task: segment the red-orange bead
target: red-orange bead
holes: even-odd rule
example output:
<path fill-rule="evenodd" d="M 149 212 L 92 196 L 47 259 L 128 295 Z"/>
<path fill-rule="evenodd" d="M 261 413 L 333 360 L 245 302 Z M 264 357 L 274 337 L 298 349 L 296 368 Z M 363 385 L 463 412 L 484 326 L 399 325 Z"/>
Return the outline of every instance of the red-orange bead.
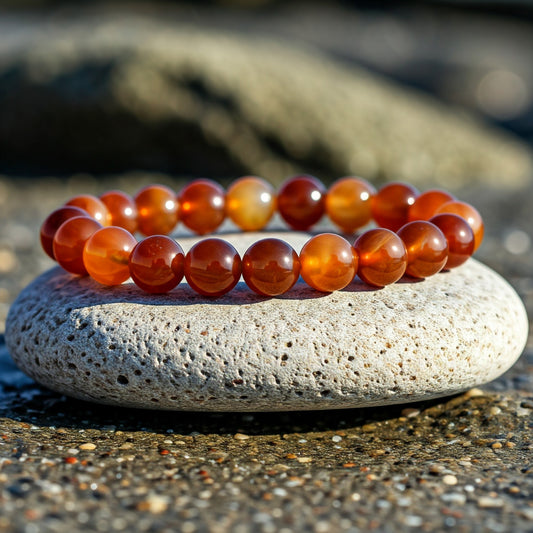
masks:
<path fill-rule="evenodd" d="M 61 225 L 67 220 L 74 217 L 83 216 L 88 216 L 88 213 L 83 209 L 73 206 L 64 206 L 52 212 L 44 221 L 40 229 L 40 239 L 42 247 L 46 254 L 51 258 L 55 260 L 53 249 L 53 242 L 55 234 Z"/>
<path fill-rule="evenodd" d="M 156 235 L 148 237 L 136 245 L 129 257 L 129 268 L 131 277 L 137 286 L 150 293 L 165 293 L 176 287 L 184 276 L 184 253 L 180 245 L 168 236 Z"/>
<path fill-rule="evenodd" d="M 353 233 L 358 229 L 369 223 L 372 217 L 371 206 L 372 197 L 376 194 L 376 190 L 372 185 L 362 178 L 350 177 L 346 177 L 338 180 L 329 188 L 326 198 L 326 212 L 330 219 L 346 233 Z"/>
<path fill-rule="evenodd" d="M 456 200 L 456 198 L 450 193 L 440 190 L 434 189 L 436 190 L 429 190 L 422 193 L 418 196 L 408 210 L 408 222 L 419 220 L 428 220 L 435 215 L 436 210 L 445 203 Z"/>
<path fill-rule="evenodd" d="M 451 269 L 461 265 L 474 253 L 474 234 L 468 222 L 461 217 L 450 213 L 451 214 L 440 214 L 431 218 L 430 222 L 437 226 L 443 233 L 448 243 L 449 250 L 448 259 L 444 267 L 446 269 Z"/>
<path fill-rule="evenodd" d="M 382 287 L 394 283 L 400 279 L 405 272 L 407 265 L 407 251 L 403 242 L 394 232 L 384 228 L 376 228 L 363 233 L 355 242 L 354 247 L 358 254 L 359 261 L 358 272 L 359 277 L 366 283 L 379 287 Z"/>
<path fill-rule="evenodd" d="M 111 225 L 121 227 L 133 234 L 137 231 L 138 227 L 137 216 L 138 216 L 137 207 L 133 198 L 129 195 L 121 191 L 113 190 L 105 193 L 100 196 L 100 200 L 105 204 L 109 211 L 111 219 Z"/>
<path fill-rule="evenodd" d="M 138 213 L 137 217 L 138 223 L 138 228 L 141 233 L 148 236 L 157 234 L 164 235 L 170 234 L 178 222 L 178 206 L 174 192 L 170 188 L 163 185 L 149 185 L 140 190 L 134 198 Z"/>
<path fill-rule="evenodd" d="M 346 287 L 355 277 L 357 270 L 357 255 L 351 245 L 341 236 L 329 233 L 324 233 L 311 238 L 304 246 L 300 253 L 301 275 L 306 283 L 317 290 L 324 292 L 332 292 Z"/>
<path fill-rule="evenodd" d="M 262 229 L 267 225 L 275 210 L 276 206 L 276 196 L 273 188 L 269 183 L 262 179 L 257 177 L 250 176 L 244 177 L 232 183 L 226 194 L 226 214 L 238 227 L 245 231 L 257 231 Z"/>
<path fill-rule="evenodd" d="M 454 201 L 443 204 L 434 214 L 439 214 L 448 213 L 455 214 L 465 219 L 471 228 L 474 234 L 474 252 L 480 247 L 484 234 L 484 226 L 482 218 L 479 212 L 471 205 L 465 202 L 458 201 Z"/>
<path fill-rule="evenodd" d="M 83 260 L 83 250 L 86 242 L 95 232 L 103 227 L 98 221 L 86 215 L 70 218 L 61 225 L 55 234 L 53 242 L 54 255 L 58 263 L 68 272 L 79 275 L 86 275 L 87 273 Z"/>
<path fill-rule="evenodd" d="M 136 239 L 125 229 L 113 226 L 105 227 L 95 232 L 86 242 L 83 252 L 83 259 L 85 267 L 90 276 L 97 281 L 105 285 L 118 285 L 127 280 L 130 276 L 128 263 L 130 254 L 137 243 Z"/>
<path fill-rule="evenodd" d="M 325 211 L 325 199 L 326 191 L 324 185 L 317 179 L 311 176 L 303 175 L 291 178 L 283 184 L 278 193 L 278 210 L 280 214 L 290 227 L 296 230 L 306 230 L 319 221 Z"/>
<path fill-rule="evenodd" d="M 377 225 L 395 232 L 408 221 L 408 212 L 418 195 L 418 190 L 412 186 L 405 183 L 395 183 L 384 185 L 372 199 L 372 215 Z"/>
<path fill-rule="evenodd" d="M 223 188 L 213 181 L 205 179 L 200 179 L 192 182 L 183 188 L 179 194 L 180 218 L 184 225 L 196 233 L 201 235 L 213 232 L 218 228 L 225 218 L 225 193 Z"/>
<path fill-rule="evenodd" d="M 439 228 L 433 224 L 427 221 L 413 221 L 403 226 L 397 233 L 404 243 L 408 253 L 406 274 L 416 278 L 423 278 L 431 276 L 442 270 L 447 261 L 448 255 L 448 245 L 445 236 Z"/>
<path fill-rule="evenodd" d="M 240 278 L 241 272 L 241 260 L 237 251 L 231 244 L 221 239 L 209 238 L 201 241 L 194 245 L 186 255 L 184 268 L 185 276 L 190 286 L 198 293 L 205 296 L 217 297 L 222 295 L 234 288 Z"/>
<path fill-rule="evenodd" d="M 242 259 L 242 272 L 245 281 L 250 288 L 259 294 L 267 296 L 276 296 L 287 292 L 298 280 L 300 272 L 300 263 L 298 255 L 288 243 L 279 239 L 271 238 L 265 238 L 251 245 L 245 253 Z"/>
<path fill-rule="evenodd" d="M 111 222 L 111 216 L 107 207 L 100 199 L 92 195 L 79 195 L 70 199 L 65 205 L 74 206 L 78 207 L 84 210 L 92 217 L 104 226 L 109 226 Z"/>

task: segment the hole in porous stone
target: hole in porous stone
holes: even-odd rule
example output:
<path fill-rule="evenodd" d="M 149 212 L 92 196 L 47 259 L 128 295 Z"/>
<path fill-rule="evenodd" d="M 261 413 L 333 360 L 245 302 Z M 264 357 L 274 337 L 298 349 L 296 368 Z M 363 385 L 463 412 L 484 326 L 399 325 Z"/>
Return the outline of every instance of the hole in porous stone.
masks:
<path fill-rule="evenodd" d="M 35 364 L 38 366 L 40 366 L 40 361 L 38 357 L 35 357 Z"/>
<path fill-rule="evenodd" d="M 149 401 L 155 402 L 159 402 L 159 399 L 155 398 L 151 398 L 151 400 Z"/>
<path fill-rule="evenodd" d="M 108 347 L 109 350 L 114 350 L 116 349 L 116 345 L 114 344 L 110 344 Z"/>
<path fill-rule="evenodd" d="M 321 397 L 323 397 L 330 396 L 331 392 L 330 390 L 322 390 L 324 391 L 320 391 L 320 393 L 319 393 Z"/>
<path fill-rule="evenodd" d="M 289 342 L 286 343 L 286 347 L 289 348 L 291 348 L 293 344 L 290 340 Z"/>
<path fill-rule="evenodd" d="M 300 397 L 303 396 L 303 391 L 299 390 L 297 390 L 296 389 L 295 394 Z"/>
<path fill-rule="evenodd" d="M 68 363 L 68 368 L 71 369 L 75 369 L 77 368 L 75 364 L 71 363 Z"/>
<path fill-rule="evenodd" d="M 142 371 L 138 369 L 137 368 L 134 372 L 135 375 L 140 376 L 142 373 Z"/>
<path fill-rule="evenodd" d="M 120 385 L 125 385 L 129 384 L 129 381 L 127 377 L 123 375 L 119 375 L 117 378 L 117 383 L 122 384 Z"/>
<path fill-rule="evenodd" d="M 67 341 L 71 342 L 72 341 L 73 341 L 75 337 L 73 337 L 75 336 L 71 334 L 67 336 Z"/>

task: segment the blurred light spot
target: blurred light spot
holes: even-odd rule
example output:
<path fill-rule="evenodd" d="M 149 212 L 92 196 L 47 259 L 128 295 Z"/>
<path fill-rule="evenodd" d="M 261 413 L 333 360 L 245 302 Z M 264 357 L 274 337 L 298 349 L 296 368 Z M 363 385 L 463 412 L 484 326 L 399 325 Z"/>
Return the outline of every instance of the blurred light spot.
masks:
<path fill-rule="evenodd" d="M 223 204 L 223 198 L 218 196 L 217 196 L 213 199 L 213 203 L 215 207 L 221 207 Z"/>
<path fill-rule="evenodd" d="M 129 207 L 126 207 L 124 211 L 125 215 L 128 216 L 132 216 L 133 212 L 133 209 Z"/>
<path fill-rule="evenodd" d="M 266 204 L 270 203 L 270 202 L 272 198 L 271 194 L 266 192 L 264 192 L 260 194 L 260 199 L 262 203 L 266 203 Z"/>
<path fill-rule="evenodd" d="M 15 254 L 11 250 L 5 249 L 0 249 L 0 272 L 5 273 L 9 272 L 15 269 L 17 265 L 17 260 Z"/>
<path fill-rule="evenodd" d="M 367 192 L 362 192 L 360 196 L 360 199 L 364 201 L 366 201 L 370 198 L 370 194 Z"/>
<path fill-rule="evenodd" d="M 165 206 L 166 210 L 171 211 L 172 211 L 175 209 L 176 205 L 174 201 L 172 200 L 168 200 L 165 202 Z"/>
<path fill-rule="evenodd" d="M 508 233 L 504 240 L 504 246 L 507 251 L 512 254 L 516 255 L 520 255 L 525 253 L 529 251 L 531 244 L 531 240 L 528 234 L 521 230 L 513 230 Z"/>
<path fill-rule="evenodd" d="M 318 201 L 321 199 L 322 195 L 320 191 L 315 191 L 317 190 L 313 191 L 312 190 L 311 196 L 312 200 L 317 201 Z"/>

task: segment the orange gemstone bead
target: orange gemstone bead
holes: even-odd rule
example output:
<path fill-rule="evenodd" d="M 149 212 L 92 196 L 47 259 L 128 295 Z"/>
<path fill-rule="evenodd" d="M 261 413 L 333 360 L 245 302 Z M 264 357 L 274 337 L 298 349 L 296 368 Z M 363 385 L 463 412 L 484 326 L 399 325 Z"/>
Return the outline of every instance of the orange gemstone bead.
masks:
<path fill-rule="evenodd" d="M 136 245 L 129 257 L 129 269 L 131 277 L 137 286 L 150 293 L 165 293 L 176 287 L 184 276 L 184 253 L 180 245 L 169 237 L 161 235 L 147 237 Z"/>
<path fill-rule="evenodd" d="M 436 210 L 442 205 L 451 201 L 455 201 L 457 199 L 451 194 L 445 191 L 434 189 L 436 190 L 429 190 L 422 193 L 418 196 L 408 210 L 408 222 L 419 220 L 428 220 L 435 215 Z"/>
<path fill-rule="evenodd" d="M 434 275 L 444 268 L 448 258 L 448 244 L 444 234 L 438 227 L 427 221 L 413 221 L 403 226 L 397 233 L 404 243 L 408 253 L 406 274 L 416 278 L 425 278 Z"/>
<path fill-rule="evenodd" d="M 306 230 L 319 221 L 325 211 L 325 199 L 326 191 L 324 185 L 317 179 L 311 176 L 305 175 L 292 177 L 284 183 L 278 192 L 278 210 L 280 214 L 290 227 L 296 230 Z"/>
<path fill-rule="evenodd" d="M 53 249 L 53 242 L 55 234 L 61 225 L 67 220 L 74 217 L 84 216 L 88 216 L 88 213 L 83 209 L 73 206 L 64 206 L 52 212 L 44 221 L 40 229 L 40 239 L 42 247 L 46 254 L 51 258 L 55 260 Z"/>
<path fill-rule="evenodd" d="M 83 262 L 83 250 L 86 242 L 95 232 L 103 227 L 100 223 L 93 218 L 86 215 L 70 218 L 61 225 L 55 234 L 53 244 L 54 256 L 58 263 L 68 272 L 79 275 L 87 275 L 87 271 Z"/>
<path fill-rule="evenodd" d="M 129 195 L 121 191 L 113 190 L 100 195 L 100 200 L 105 204 L 109 211 L 111 218 L 111 225 L 121 227 L 133 234 L 137 231 L 138 227 L 137 217 L 138 213 L 136 204 L 133 198 Z"/>
<path fill-rule="evenodd" d="M 192 182 L 183 188 L 179 194 L 180 218 L 184 225 L 193 231 L 201 235 L 213 232 L 218 228 L 225 218 L 225 193 L 223 188 L 213 181 L 205 179 L 200 179 Z"/>
<path fill-rule="evenodd" d="M 83 252 L 83 259 L 85 267 L 90 276 L 97 281 L 105 285 L 118 285 L 127 280 L 130 276 L 128 263 L 130 254 L 137 243 L 136 239 L 125 229 L 113 226 L 105 227 L 95 232 L 86 242 Z"/>
<path fill-rule="evenodd" d="M 484 234 L 484 224 L 480 213 L 471 205 L 465 202 L 457 201 L 452 201 L 444 204 L 437 210 L 435 214 L 449 213 L 457 215 L 465 219 L 471 228 L 474 234 L 474 252 L 480 247 Z"/>
<path fill-rule="evenodd" d="M 107 207 L 100 199 L 92 195 L 79 195 L 70 199 L 65 205 L 74 206 L 78 207 L 84 210 L 92 217 L 104 226 L 109 226 L 111 223 L 111 216 Z"/>
<path fill-rule="evenodd" d="M 324 292 L 332 292 L 346 287 L 355 277 L 357 270 L 357 255 L 351 245 L 341 236 L 329 233 L 324 233 L 311 238 L 304 246 L 300 253 L 301 275 L 306 283 L 317 290 Z"/>
<path fill-rule="evenodd" d="M 408 214 L 410 207 L 414 204 L 415 200 L 418 195 L 418 190 L 412 186 L 405 183 L 394 182 L 383 186 L 372 199 L 372 215 L 377 225 L 395 232 L 408 221 Z"/>
<path fill-rule="evenodd" d="M 185 276 L 190 286 L 198 293 L 202 295 L 215 297 L 223 295 L 235 287 L 240 278 L 241 272 L 241 260 L 237 251 L 231 244 L 221 239 L 209 238 L 201 241 L 194 245 L 186 255 L 184 267 Z"/>
<path fill-rule="evenodd" d="M 138 213 L 138 228 L 141 233 L 148 236 L 157 234 L 166 235 L 172 232 L 178 221 L 178 204 L 174 193 L 170 188 L 163 185 L 149 185 L 140 190 L 134 198 Z"/>
<path fill-rule="evenodd" d="M 300 261 L 297 253 L 289 244 L 279 239 L 267 238 L 252 244 L 245 253 L 242 259 L 242 272 L 245 281 L 250 288 L 259 294 L 267 296 L 275 296 L 285 293 L 297 282 L 300 272 Z"/>
<path fill-rule="evenodd" d="M 234 182 L 227 191 L 226 196 L 226 214 L 238 227 L 245 231 L 255 231 L 263 229 L 268 223 L 274 213 L 276 206 L 276 197 L 273 187 L 267 182 L 260 178 L 251 176 L 249 177 L 244 177 Z"/>
<path fill-rule="evenodd" d="M 364 179 L 353 177 L 345 177 L 333 183 L 328 192 L 326 198 L 326 212 L 330 219 L 346 233 L 353 233 L 358 229 L 369 223 L 372 217 L 371 206 L 372 197 L 376 194 L 375 188 Z"/>
<path fill-rule="evenodd" d="M 355 242 L 354 247 L 358 254 L 359 261 L 358 272 L 359 277 L 366 283 L 379 287 L 382 287 L 394 283 L 402 277 L 407 267 L 407 251 L 403 242 L 394 232 L 384 228 L 377 228 L 368 231 L 361 235 Z"/>
<path fill-rule="evenodd" d="M 468 222 L 460 216 L 452 214 L 440 214 L 431 218 L 430 222 L 437 226 L 443 233 L 448 243 L 449 250 L 448 259 L 444 267 L 446 269 L 451 269 L 461 265 L 474 253 L 474 234 Z"/>

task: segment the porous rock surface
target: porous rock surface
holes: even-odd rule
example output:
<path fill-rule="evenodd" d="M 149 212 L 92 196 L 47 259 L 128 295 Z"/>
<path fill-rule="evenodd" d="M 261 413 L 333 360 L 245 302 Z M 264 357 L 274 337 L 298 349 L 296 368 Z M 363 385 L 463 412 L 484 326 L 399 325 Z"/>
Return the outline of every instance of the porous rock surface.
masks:
<path fill-rule="evenodd" d="M 212 300 L 198 296 L 184 283 L 167 295 L 147 295 L 130 282 L 115 288 L 102 287 L 91 279 L 74 277 L 57 267 L 41 275 L 22 292 L 11 308 L 6 325 L 6 341 L 13 359 L 24 372 L 51 389 L 82 399 L 123 406 L 171 410 L 250 411 L 345 408 L 409 402 L 452 394 L 492 380 L 508 369 L 521 354 L 527 338 L 528 322 L 522 302 L 503 278 L 472 258 L 460 268 L 419 282 L 404 281 L 377 291 L 356 280 L 344 290 L 329 295 L 317 292 L 300 282 L 284 296 L 270 299 L 253 294 L 242 282 L 228 295 Z M 298 250 L 306 236 L 288 234 L 284 235 Z M 258 236 L 249 235 L 234 242 L 241 251 Z"/>

